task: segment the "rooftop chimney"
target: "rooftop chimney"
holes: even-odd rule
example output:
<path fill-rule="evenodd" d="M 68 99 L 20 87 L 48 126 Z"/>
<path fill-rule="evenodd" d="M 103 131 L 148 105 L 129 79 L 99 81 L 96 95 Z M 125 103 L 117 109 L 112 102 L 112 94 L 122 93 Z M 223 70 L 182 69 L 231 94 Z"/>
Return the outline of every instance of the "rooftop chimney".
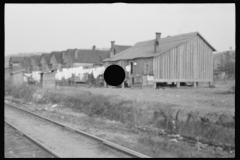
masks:
<path fill-rule="evenodd" d="M 114 46 L 115 41 L 111 41 L 111 48 L 115 47 Z"/>
<path fill-rule="evenodd" d="M 156 38 L 154 44 L 154 53 L 157 53 L 158 51 L 159 46 L 159 42 L 161 35 L 161 33 L 156 32 Z"/>
<path fill-rule="evenodd" d="M 93 49 L 94 52 L 96 48 L 96 47 L 94 44 Z"/>
<path fill-rule="evenodd" d="M 62 55 L 62 59 L 65 59 L 65 52 L 63 50 Z"/>
<path fill-rule="evenodd" d="M 77 59 L 78 58 L 77 49 L 75 49 L 75 59 Z"/>

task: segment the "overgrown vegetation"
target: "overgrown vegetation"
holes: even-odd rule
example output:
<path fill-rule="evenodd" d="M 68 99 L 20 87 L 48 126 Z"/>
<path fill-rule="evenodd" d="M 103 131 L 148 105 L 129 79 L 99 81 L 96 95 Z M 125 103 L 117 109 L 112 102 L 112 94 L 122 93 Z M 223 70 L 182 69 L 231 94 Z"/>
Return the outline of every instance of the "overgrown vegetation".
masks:
<path fill-rule="evenodd" d="M 138 126 L 152 128 L 153 132 L 149 132 L 148 136 L 142 136 L 139 141 L 142 143 L 149 143 L 152 147 L 156 149 L 161 146 L 166 149 L 172 146 L 167 146 L 163 147 L 164 143 L 159 143 L 152 139 L 162 133 L 162 131 L 169 133 L 179 134 L 182 136 L 194 139 L 197 139 L 203 142 L 216 145 L 223 144 L 225 150 L 232 150 L 235 146 L 235 117 L 225 114 L 209 113 L 205 115 L 200 115 L 197 111 L 195 112 L 184 113 L 186 117 L 186 121 L 180 120 L 181 110 L 173 110 L 169 104 L 165 104 L 159 103 L 152 107 L 154 110 L 148 111 L 138 107 L 136 102 L 123 100 L 118 102 L 112 102 L 110 97 L 92 94 L 89 92 L 69 93 L 62 93 L 58 90 L 43 90 L 36 92 L 36 88 L 32 86 L 25 86 L 15 87 L 5 83 L 5 93 L 9 94 L 16 98 L 22 98 L 27 101 L 33 100 L 39 103 L 47 103 L 60 104 L 60 103 L 77 112 L 82 112 L 92 117 L 96 116 L 98 117 L 102 117 L 124 123 L 130 128 L 138 132 Z M 33 95 L 37 94 L 41 95 L 37 101 L 36 100 Z M 173 145 L 174 150 L 178 150 Z M 187 151 L 186 154 L 190 154 Z"/>

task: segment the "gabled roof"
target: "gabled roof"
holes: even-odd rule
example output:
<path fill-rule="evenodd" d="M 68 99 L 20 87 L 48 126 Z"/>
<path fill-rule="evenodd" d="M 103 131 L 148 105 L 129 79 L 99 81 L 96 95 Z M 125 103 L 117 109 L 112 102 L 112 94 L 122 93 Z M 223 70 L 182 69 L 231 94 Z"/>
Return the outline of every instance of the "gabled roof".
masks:
<path fill-rule="evenodd" d="M 35 55 L 32 57 L 35 62 L 36 65 L 40 65 L 41 56 L 39 55 Z"/>
<path fill-rule="evenodd" d="M 117 54 L 110 58 L 103 60 L 104 61 L 112 61 L 125 60 L 129 59 L 142 58 L 155 57 L 168 51 L 178 46 L 187 42 L 197 35 L 199 35 L 209 46 L 210 47 L 215 51 L 215 50 L 201 35 L 197 32 L 192 32 L 194 33 L 190 33 L 173 36 L 169 37 L 161 38 L 159 41 L 159 51 L 156 53 L 154 53 L 154 45 L 155 39 L 146 41 L 139 42 L 137 43 L 133 46 Z"/>
<path fill-rule="evenodd" d="M 57 63 L 62 63 L 63 61 L 62 56 L 62 52 L 60 51 L 54 51 L 50 54 L 53 55 L 54 55 L 56 59 Z"/>
<path fill-rule="evenodd" d="M 115 54 L 116 54 L 125 50 L 133 46 L 118 45 L 114 45 L 114 47 L 113 47 L 115 50 Z"/>
<path fill-rule="evenodd" d="M 41 55 L 43 56 L 40 58 L 44 58 L 48 65 L 50 61 L 50 55 L 51 54 L 45 53 Z"/>
<path fill-rule="evenodd" d="M 92 50 L 78 49 L 68 49 L 66 53 L 66 56 L 70 56 L 71 59 L 72 57 L 73 62 L 76 63 L 99 63 L 104 59 L 108 57 L 110 52 L 108 51 L 94 50 L 96 51 Z M 75 51 L 77 51 L 78 57 L 79 58 L 75 58 Z"/>
<path fill-rule="evenodd" d="M 9 60 L 9 62 L 18 63 L 22 63 L 24 58 L 25 57 L 15 56 L 11 56 Z"/>
<path fill-rule="evenodd" d="M 100 62 L 100 57 L 96 54 L 94 54 L 92 50 L 85 50 L 76 49 L 72 50 L 68 50 L 70 51 L 69 53 L 74 63 L 96 63 Z M 77 51 L 77 58 L 75 58 L 75 51 Z"/>
<path fill-rule="evenodd" d="M 31 61 L 30 57 L 24 57 L 23 63 L 23 67 L 27 67 L 31 65 Z"/>
<path fill-rule="evenodd" d="M 91 52 L 94 53 L 92 54 L 99 56 L 100 57 L 100 61 L 101 61 L 109 57 L 110 53 L 110 51 L 96 50 Z"/>

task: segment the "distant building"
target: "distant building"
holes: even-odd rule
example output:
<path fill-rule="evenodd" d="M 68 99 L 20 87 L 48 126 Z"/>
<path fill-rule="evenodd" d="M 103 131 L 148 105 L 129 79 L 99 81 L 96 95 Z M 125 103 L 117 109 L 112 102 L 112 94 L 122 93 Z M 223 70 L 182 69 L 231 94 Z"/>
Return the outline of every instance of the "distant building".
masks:
<path fill-rule="evenodd" d="M 10 80 L 13 85 L 22 85 L 24 83 L 23 78 L 25 69 L 19 69 L 17 70 L 12 70 L 10 74 Z"/>
<path fill-rule="evenodd" d="M 55 88 L 56 86 L 55 77 L 56 71 L 52 71 L 54 72 L 45 73 L 41 74 L 42 80 L 42 88 Z"/>
<path fill-rule="evenodd" d="M 23 64 L 22 68 L 26 70 L 25 71 L 26 73 L 30 73 L 31 71 L 31 57 L 24 57 Z"/>
<path fill-rule="evenodd" d="M 50 54 L 45 53 L 43 54 L 42 54 L 40 62 L 41 66 L 40 64 L 41 68 L 41 71 L 46 72 L 50 70 L 51 68 L 49 64 L 50 64 Z"/>
<path fill-rule="evenodd" d="M 109 58 L 110 57 L 112 57 L 117 54 L 131 47 L 132 46 L 122 45 L 115 45 L 115 41 L 111 41 L 111 45 Z"/>
<path fill-rule="evenodd" d="M 212 55 L 214 55 L 213 61 L 213 65 L 214 71 L 223 71 L 229 73 L 234 71 L 235 67 L 235 52 L 234 50 L 230 50 L 228 51 L 218 52 Z"/>
<path fill-rule="evenodd" d="M 65 55 L 65 51 L 53 51 L 50 55 L 49 68 L 54 69 L 61 69 L 62 67 L 63 59 Z"/>
<path fill-rule="evenodd" d="M 21 68 L 23 64 L 23 61 L 24 57 L 16 56 L 11 56 L 9 60 L 9 68 Z"/>
<path fill-rule="evenodd" d="M 82 66 L 87 67 L 92 66 L 96 64 L 101 64 L 103 59 L 107 59 L 105 58 L 109 57 L 109 51 L 97 50 L 96 51 L 95 47 L 94 45 L 92 50 L 82 49 L 68 49 L 66 52 L 66 54 L 63 60 L 63 63 L 64 67 L 69 68 L 78 66 Z"/>
<path fill-rule="evenodd" d="M 41 63 L 40 65 L 41 56 L 39 55 L 35 55 L 31 57 L 31 71 L 40 71 L 40 67 Z"/>

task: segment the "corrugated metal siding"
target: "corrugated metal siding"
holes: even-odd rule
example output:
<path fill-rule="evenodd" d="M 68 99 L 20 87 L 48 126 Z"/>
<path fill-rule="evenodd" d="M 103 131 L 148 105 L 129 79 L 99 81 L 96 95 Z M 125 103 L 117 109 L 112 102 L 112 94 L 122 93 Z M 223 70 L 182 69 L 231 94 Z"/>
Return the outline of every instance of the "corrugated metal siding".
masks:
<path fill-rule="evenodd" d="M 212 80 L 213 76 L 213 58 L 212 49 L 198 36 L 197 36 L 190 41 L 171 50 L 153 59 L 154 79 L 169 80 L 173 79 L 174 80 Z"/>

